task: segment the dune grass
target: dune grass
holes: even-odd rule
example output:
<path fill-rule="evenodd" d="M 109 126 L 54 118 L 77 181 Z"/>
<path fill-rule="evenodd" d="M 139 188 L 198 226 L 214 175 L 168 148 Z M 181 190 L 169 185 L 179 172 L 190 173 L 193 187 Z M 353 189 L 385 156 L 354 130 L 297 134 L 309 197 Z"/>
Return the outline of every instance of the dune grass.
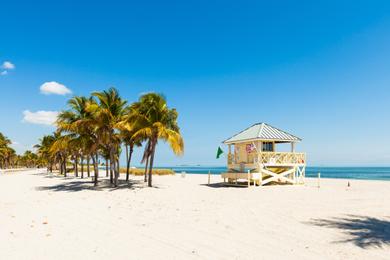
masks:
<path fill-rule="evenodd" d="M 161 176 L 166 175 L 175 175 L 175 172 L 171 169 L 153 169 L 152 172 L 153 175 L 159 175 Z M 144 175 L 144 171 L 146 171 L 142 168 L 138 168 L 136 169 L 130 169 L 130 173 L 131 175 L 140 176 Z M 126 174 L 126 168 L 120 168 L 120 173 L 122 174 Z M 67 170 L 68 173 L 74 173 L 74 172 L 73 168 Z M 99 168 L 99 172 L 104 172 L 104 174 L 106 170 L 101 168 L 100 170 Z M 87 168 L 85 165 L 84 170 L 85 174 L 87 172 Z M 81 168 L 79 165 L 78 170 L 79 168 L 79 174 L 81 174 Z M 91 167 L 91 171 L 93 171 L 93 167 Z"/>
<path fill-rule="evenodd" d="M 176 173 L 171 169 L 153 169 L 152 172 L 153 175 L 173 175 Z M 144 169 L 130 169 L 130 173 L 131 175 L 140 176 L 144 175 Z M 126 173 L 126 168 L 121 168 L 120 171 L 120 173 Z"/>

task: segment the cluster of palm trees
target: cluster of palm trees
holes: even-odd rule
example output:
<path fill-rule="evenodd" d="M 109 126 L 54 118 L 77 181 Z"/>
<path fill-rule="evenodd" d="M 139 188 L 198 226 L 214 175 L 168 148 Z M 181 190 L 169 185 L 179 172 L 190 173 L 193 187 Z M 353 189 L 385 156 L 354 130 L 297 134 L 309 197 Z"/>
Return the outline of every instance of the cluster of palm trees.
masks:
<path fill-rule="evenodd" d="M 71 161 L 76 178 L 79 176 L 79 165 L 82 179 L 84 176 L 84 167 L 86 162 L 88 176 L 90 176 L 90 165 L 92 161 L 94 186 L 98 184 L 99 168 L 100 159 L 105 160 L 106 170 L 106 176 L 110 175 L 110 182 L 117 187 L 120 174 L 120 168 L 119 159 L 124 146 L 126 157 L 126 178 L 128 182 L 131 159 L 135 148 L 143 146 L 144 148 L 142 163 L 145 163 L 145 182 L 148 182 L 148 186 L 152 186 L 152 173 L 157 143 L 161 140 L 167 142 L 175 154 L 182 155 L 184 148 L 184 144 L 177 121 L 178 115 L 177 111 L 168 107 L 165 97 L 156 93 L 150 93 L 142 95 L 137 102 L 130 104 L 123 100 L 115 88 L 111 88 L 101 92 L 93 92 L 90 97 L 76 96 L 68 100 L 68 109 L 60 112 L 56 124 L 58 129 L 51 135 L 44 136 L 36 146 L 38 155 L 46 161 L 48 170 L 51 171 L 55 168 L 59 169 L 62 175 L 67 175 L 67 166 Z"/>
<path fill-rule="evenodd" d="M 11 147 L 10 146 L 12 143 L 10 139 L 9 139 L 1 133 L 0 134 L 0 166 L 2 169 L 7 168 L 9 168 L 15 160 L 16 155 L 15 150 Z"/>
<path fill-rule="evenodd" d="M 18 155 L 15 151 L 11 146 L 12 143 L 11 140 L 1 133 L 0 134 L 0 168 L 3 169 L 13 168 L 26 167 L 30 168 L 37 167 L 44 165 L 44 161 L 36 154 L 31 151 L 27 151 L 22 155 Z"/>

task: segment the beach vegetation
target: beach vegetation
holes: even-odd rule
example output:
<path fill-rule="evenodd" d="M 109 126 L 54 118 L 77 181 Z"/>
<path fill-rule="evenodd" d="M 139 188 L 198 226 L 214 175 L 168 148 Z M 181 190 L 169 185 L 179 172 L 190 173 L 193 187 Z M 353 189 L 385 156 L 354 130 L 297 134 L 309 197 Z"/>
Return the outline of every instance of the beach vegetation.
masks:
<path fill-rule="evenodd" d="M 156 93 L 148 93 L 141 96 L 138 101 L 130 104 L 120 96 L 119 92 L 114 87 L 100 92 L 93 92 L 89 97 L 75 96 L 68 101 L 66 109 L 60 112 L 56 123 L 57 129 L 52 135 L 44 136 L 36 146 L 38 156 L 50 172 L 57 168 L 66 178 L 70 166 L 78 178 L 81 169 L 81 178 L 84 178 L 84 164 L 87 163 L 87 173 L 90 178 L 90 163 L 92 159 L 94 186 L 98 185 L 100 159 L 105 161 L 106 177 L 110 176 L 110 183 L 116 188 L 121 173 L 126 173 L 126 181 L 129 181 L 130 175 L 144 175 L 144 180 L 152 187 L 152 174 L 163 175 L 175 174 L 172 170 L 154 169 L 156 148 L 160 141 L 167 142 L 175 155 L 182 155 L 184 151 L 184 143 L 177 120 L 178 116 L 177 110 L 169 107 L 166 99 L 163 95 Z M 143 156 L 141 161 L 145 166 L 144 170 L 131 168 L 131 161 L 135 149 L 143 147 Z M 126 163 L 126 168 L 121 169 L 119 160 L 123 149 L 125 151 Z"/>

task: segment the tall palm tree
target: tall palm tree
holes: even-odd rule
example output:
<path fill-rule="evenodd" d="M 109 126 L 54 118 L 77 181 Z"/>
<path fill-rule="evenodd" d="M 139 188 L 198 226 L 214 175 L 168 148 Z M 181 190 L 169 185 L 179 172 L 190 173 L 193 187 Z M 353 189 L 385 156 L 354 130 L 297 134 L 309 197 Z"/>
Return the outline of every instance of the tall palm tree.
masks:
<path fill-rule="evenodd" d="M 89 106 L 94 106 L 96 103 L 92 97 L 89 98 L 76 96 L 68 101 L 69 110 L 62 111 L 59 115 L 57 122 L 58 130 L 69 134 L 72 138 L 73 151 L 75 160 L 75 171 L 77 175 L 78 169 L 77 161 L 79 157 L 81 157 L 82 169 L 82 177 L 84 177 L 83 165 L 84 157 L 87 157 L 87 166 L 88 176 L 90 175 L 89 166 L 90 158 L 92 157 L 94 168 L 94 182 L 97 186 L 98 176 L 98 144 L 97 146 L 98 137 L 95 132 L 96 124 L 92 114 L 88 109 Z"/>
<path fill-rule="evenodd" d="M 36 154 L 29 150 L 26 150 L 22 156 L 22 159 L 26 167 L 31 168 L 37 166 L 37 164 L 38 156 Z"/>
<path fill-rule="evenodd" d="M 134 135 L 139 129 L 137 124 L 134 124 L 131 117 L 132 117 L 133 112 L 131 111 L 132 107 L 131 106 L 125 108 L 123 119 L 117 126 L 120 131 L 120 135 L 123 142 L 125 146 L 126 158 L 126 181 L 129 181 L 130 170 L 130 166 L 135 146 L 136 147 L 141 147 L 144 140 L 141 138 L 136 138 Z"/>
<path fill-rule="evenodd" d="M 176 110 L 168 107 L 165 97 L 156 93 L 150 93 L 141 96 L 138 102 L 134 103 L 131 107 L 132 115 L 129 116 L 128 121 L 132 121 L 139 129 L 133 135 L 134 138 L 144 139 L 148 139 L 147 149 L 145 153 L 147 160 L 147 164 L 149 164 L 148 175 L 148 186 L 152 187 L 152 173 L 156 149 L 159 140 L 167 142 L 170 146 L 173 152 L 177 155 L 181 155 L 184 150 L 184 142 L 180 133 L 180 129 L 177 122 L 178 114 Z"/>
<path fill-rule="evenodd" d="M 79 135 L 73 134 L 72 136 L 71 134 L 70 147 L 70 151 L 74 164 L 74 171 L 75 177 L 78 177 L 78 166 L 79 158 L 81 157 L 83 146 L 82 148 L 83 142 L 82 137 Z"/>
<path fill-rule="evenodd" d="M 56 137 L 55 140 L 51 146 L 49 151 L 55 159 L 59 161 L 60 169 L 60 174 L 63 174 L 65 178 L 66 176 L 67 178 L 67 172 L 66 165 L 67 165 L 70 148 L 70 143 L 71 137 L 68 135 L 61 135 L 59 131 L 56 133 Z"/>
<path fill-rule="evenodd" d="M 141 162 L 141 164 L 145 163 L 144 178 L 144 182 L 147 182 L 148 180 L 148 173 L 149 159 L 151 152 L 151 145 L 150 140 L 146 143 L 143 155 Z"/>
<path fill-rule="evenodd" d="M 110 180 L 112 184 L 113 182 L 113 172 L 109 170 L 110 154 L 109 150 L 107 149 L 104 148 L 106 147 L 101 147 L 100 151 L 101 155 L 105 160 L 106 174 L 106 176 L 107 178 L 110 174 Z"/>
<path fill-rule="evenodd" d="M 10 147 L 11 143 L 12 143 L 10 139 L 9 139 L 1 133 L 0 134 L 0 158 L 1 168 L 8 168 L 10 156 L 16 152 Z"/>
<path fill-rule="evenodd" d="M 99 144 L 109 151 L 111 172 L 114 172 L 114 178 L 113 183 L 115 187 L 118 185 L 119 171 L 119 161 L 120 141 L 120 137 L 116 126 L 121 122 L 123 115 L 126 102 L 120 96 L 118 92 L 115 88 L 111 88 L 106 91 L 92 93 L 93 96 L 96 97 L 98 102 L 89 106 L 88 109 L 93 115 L 95 122 L 95 130 L 99 138 Z"/>
<path fill-rule="evenodd" d="M 33 147 L 37 149 L 38 156 L 43 160 L 43 161 L 47 163 L 47 170 L 48 172 L 52 172 L 53 170 L 53 166 L 55 162 L 54 158 L 50 152 L 50 149 L 53 144 L 55 141 L 55 136 L 54 134 L 52 135 L 47 135 L 40 139 L 39 142 L 41 142 Z"/>
<path fill-rule="evenodd" d="M 131 131 L 123 130 L 125 131 L 121 131 L 122 139 L 124 143 L 125 147 L 126 157 L 126 181 L 129 181 L 130 169 L 131 162 L 133 153 L 135 147 L 141 147 L 142 145 L 142 140 L 139 138 L 135 138 L 134 136 L 135 130 Z"/>
<path fill-rule="evenodd" d="M 8 146 L 3 149 L 3 156 L 4 164 L 5 168 L 12 168 L 13 166 L 13 161 L 16 155 L 16 153 L 14 149 Z"/>

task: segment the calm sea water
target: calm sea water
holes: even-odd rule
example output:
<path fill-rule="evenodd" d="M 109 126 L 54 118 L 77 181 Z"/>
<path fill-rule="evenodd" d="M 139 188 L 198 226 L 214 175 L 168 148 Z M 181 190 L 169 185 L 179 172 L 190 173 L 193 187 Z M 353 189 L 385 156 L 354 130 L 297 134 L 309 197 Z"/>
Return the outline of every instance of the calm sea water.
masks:
<path fill-rule="evenodd" d="M 317 175 L 320 171 L 322 178 L 335 178 L 356 179 L 379 180 L 390 180 L 390 167 L 306 167 L 306 177 L 317 177 Z M 197 174 L 207 174 L 209 171 L 213 174 L 219 174 L 226 171 L 226 167 L 162 167 L 165 168 L 170 168 L 179 173 L 183 172 Z"/>

